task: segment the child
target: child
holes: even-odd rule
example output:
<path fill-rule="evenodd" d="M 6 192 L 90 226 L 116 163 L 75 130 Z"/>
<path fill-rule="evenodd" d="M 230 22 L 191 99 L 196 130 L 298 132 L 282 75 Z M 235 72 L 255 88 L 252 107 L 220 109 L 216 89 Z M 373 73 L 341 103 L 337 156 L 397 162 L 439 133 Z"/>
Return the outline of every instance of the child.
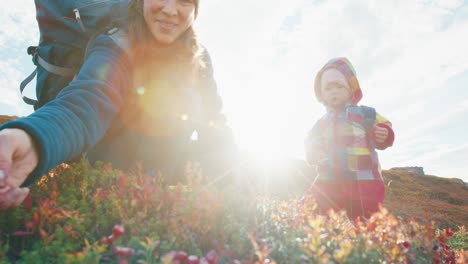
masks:
<path fill-rule="evenodd" d="M 370 217 L 373 212 L 378 211 L 378 206 L 383 203 L 385 191 L 376 149 L 382 150 L 392 145 L 394 140 L 394 134 L 390 122 L 375 112 L 374 108 L 356 105 L 362 97 L 362 92 L 353 67 L 347 58 L 334 58 L 326 63 L 316 75 L 315 84 L 315 93 L 317 100 L 326 106 L 327 113 L 320 119 L 316 123 L 305 139 L 306 158 L 309 164 L 317 168 L 317 177 L 312 187 L 312 192 L 316 199 L 320 210 L 325 213 L 328 209 L 340 210 L 345 209 L 350 218 L 354 219 L 358 216 Z"/>

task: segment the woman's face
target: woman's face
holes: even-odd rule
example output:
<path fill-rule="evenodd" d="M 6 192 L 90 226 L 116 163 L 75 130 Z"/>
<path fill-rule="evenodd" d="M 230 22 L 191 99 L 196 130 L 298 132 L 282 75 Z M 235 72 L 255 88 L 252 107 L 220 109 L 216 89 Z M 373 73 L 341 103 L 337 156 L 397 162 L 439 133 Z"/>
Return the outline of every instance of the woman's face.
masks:
<path fill-rule="evenodd" d="M 171 44 L 181 36 L 186 30 L 192 26 L 195 15 L 195 0 L 144 0 L 143 8 L 144 18 L 148 27 L 157 43 L 165 45 Z"/>

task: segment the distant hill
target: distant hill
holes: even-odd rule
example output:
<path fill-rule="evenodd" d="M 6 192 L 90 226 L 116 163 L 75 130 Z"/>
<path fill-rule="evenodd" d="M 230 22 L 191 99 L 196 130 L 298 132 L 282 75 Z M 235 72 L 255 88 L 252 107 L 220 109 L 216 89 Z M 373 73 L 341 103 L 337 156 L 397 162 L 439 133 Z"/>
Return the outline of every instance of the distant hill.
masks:
<path fill-rule="evenodd" d="M 12 116 L 0 115 L 0 124 L 2 124 L 8 121 L 17 119 L 19 117 L 15 116 Z"/>
<path fill-rule="evenodd" d="M 458 231 L 457 226 L 464 226 L 468 228 L 468 184 L 459 179 L 453 179 L 427 175 L 421 175 L 416 172 L 412 172 L 394 169 L 395 170 L 384 170 L 383 173 L 386 189 L 386 193 L 384 205 L 393 215 L 400 216 L 406 219 L 414 217 L 420 218 L 424 218 L 427 210 L 429 219 L 435 221 L 440 228 L 450 227 Z M 262 175 L 265 182 L 259 184 L 276 197 L 287 198 L 301 193 L 309 187 L 313 180 L 313 176 L 306 175 L 315 175 L 313 171 L 304 161 L 293 159 L 290 160 L 281 162 L 271 163 L 260 170 L 250 165 L 249 166 L 253 171 L 245 175 L 245 170 L 242 174 L 248 178 L 260 180 Z M 256 193 L 263 190 L 256 189 Z"/>
<path fill-rule="evenodd" d="M 388 170 L 383 172 L 384 179 L 386 184 L 386 195 L 384 205 L 392 214 L 406 218 L 413 217 L 423 218 L 427 212 L 430 219 L 436 221 L 440 227 L 449 227 L 457 229 L 456 227 L 464 225 L 468 228 L 468 187 L 461 179 L 451 179 L 428 175 L 420 175 L 416 173 L 408 172 L 401 170 Z"/>
<path fill-rule="evenodd" d="M 429 219 L 435 221 L 439 227 L 449 227 L 458 230 L 457 226 L 465 225 L 468 229 L 468 184 L 459 179 L 451 179 L 428 175 L 421 175 L 417 172 L 413 172 L 397 169 L 382 171 L 386 188 L 386 193 L 384 205 L 393 215 L 400 216 L 407 219 L 413 217 L 424 218 L 427 210 Z M 303 160 L 293 159 L 285 161 L 262 164 L 252 163 L 246 166 L 253 171 L 243 170 L 242 175 L 250 180 L 253 186 L 261 186 L 261 188 L 255 188 L 256 192 L 267 192 L 274 196 L 282 198 L 288 198 L 303 193 L 310 185 L 313 181 L 314 176 L 314 172 Z M 254 167 L 263 164 L 263 168 Z M 253 181 L 259 181 L 256 185 Z"/>

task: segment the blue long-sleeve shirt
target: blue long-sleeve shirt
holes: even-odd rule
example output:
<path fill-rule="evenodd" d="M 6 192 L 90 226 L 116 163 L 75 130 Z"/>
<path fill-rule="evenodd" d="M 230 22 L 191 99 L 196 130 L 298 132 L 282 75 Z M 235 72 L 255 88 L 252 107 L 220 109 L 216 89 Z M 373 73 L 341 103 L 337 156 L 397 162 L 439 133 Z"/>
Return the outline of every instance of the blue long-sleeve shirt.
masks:
<path fill-rule="evenodd" d="M 136 114 L 137 118 L 131 121 L 139 124 L 129 126 L 124 123 L 129 121 L 123 119 L 121 110 L 126 108 L 129 94 L 134 93 L 132 78 L 132 66 L 125 52 L 110 36 L 100 35 L 89 45 L 88 56 L 74 80 L 67 86 L 60 91 L 57 97 L 30 115 L 5 124 L 0 129 L 9 128 L 19 128 L 25 130 L 33 139 L 39 154 L 39 164 L 23 184 L 27 186 L 33 183 L 40 177 L 60 163 L 72 160 L 87 152 L 91 161 L 101 160 L 110 162 L 124 169 L 130 161 L 141 161 L 156 165 L 161 164 L 152 160 L 157 160 L 164 156 L 165 148 L 171 148 L 170 143 L 178 140 L 182 137 L 189 138 L 189 129 L 185 129 L 170 138 L 161 138 L 133 128 L 138 127 L 144 127 L 144 122 L 154 122 L 151 118 L 141 111 Z M 207 119 L 215 119 L 222 106 L 212 74 L 211 64 L 208 66 L 203 87 L 200 92 Z"/>

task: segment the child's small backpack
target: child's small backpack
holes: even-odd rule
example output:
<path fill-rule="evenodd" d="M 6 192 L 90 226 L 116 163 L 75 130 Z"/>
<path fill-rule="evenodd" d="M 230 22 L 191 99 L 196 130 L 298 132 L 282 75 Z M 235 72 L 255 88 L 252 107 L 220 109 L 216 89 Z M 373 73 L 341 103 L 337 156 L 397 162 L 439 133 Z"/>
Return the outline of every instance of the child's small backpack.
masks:
<path fill-rule="evenodd" d="M 376 111 L 374 108 L 362 105 L 360 107 L 363 114 L 366 132 L 370 131 L 374 125 L 374 124 L 376 120 Z"/>
<path fill-rule="evenodd" d="M 33 105 L 36 110 L 57 96 L 60 90 L 70 83 L 79 70 L 84 60 L 89 41 L 101 33 L 107 33 L 124 25 L 126 19 L 128 0 L 35 0 L 36 13 L 40 34 L 39 46 L 30 46 L 27 51 L 33 58 L 33 62 L 37 67 L 20 85 L 21 94 L 32 79 L 37 75 L 36 90 L 37 101 L 23 96 L 23 100 L 28 104 Z"/>

